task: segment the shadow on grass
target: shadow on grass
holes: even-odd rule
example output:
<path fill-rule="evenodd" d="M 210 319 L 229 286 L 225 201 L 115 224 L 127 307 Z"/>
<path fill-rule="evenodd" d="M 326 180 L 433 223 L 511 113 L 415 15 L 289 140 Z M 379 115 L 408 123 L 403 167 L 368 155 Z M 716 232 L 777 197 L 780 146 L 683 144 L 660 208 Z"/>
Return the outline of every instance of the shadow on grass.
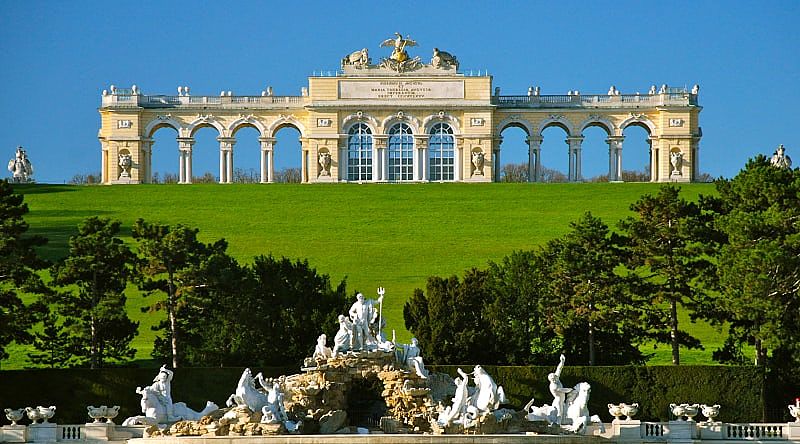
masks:
<path fill-rule="evenodd" d="M 12 184 L 12 187 L 15 193 L 24 194 L 43 194 L 65 192 L 72 192 L 76 191 L 76 186 L 72 185 L 58 184 Z"/>
<path fill-rule="evenodd" d="M 78 234 L 78 226 L 87 218 L 94 216 L 102 216 L 112 214 L 108 211 L 62 210 L 35 210 L 35 216 L 42 218 L 59 218 L 60 220 L 50 222 L 34 224 L 29 227 L 28 235 L 38 235 L 48 239 L 47 244 L 36 249 L 42 258 L 52 261 L 65 257 L 68 254 L 69 242 L 70 237 Z M 131 235 L 131 227 L 121 226 L 119 236 L 124 237 Z"/>

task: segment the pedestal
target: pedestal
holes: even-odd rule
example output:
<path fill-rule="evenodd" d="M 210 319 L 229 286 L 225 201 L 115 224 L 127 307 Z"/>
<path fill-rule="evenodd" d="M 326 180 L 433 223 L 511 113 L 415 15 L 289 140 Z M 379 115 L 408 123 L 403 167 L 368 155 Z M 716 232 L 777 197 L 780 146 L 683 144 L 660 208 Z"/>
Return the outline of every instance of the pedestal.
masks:
<path fill-rule="evenodd" d="M 796 440 L 800 439 L 800 423 L 796 422 L 790 422 L 787 426 L 787 435 L 790 440 Z"/>
<path fill-rule="evenodd" d="M 0 431 L 0 442 L 13 443 L 23 443 L 27 441 L 28 437 L 27 426 L 23 425 L 4 425 Z"/>
<path fill-rule="evenodd" d="M 619 441 L 642 441 L 641 420 L 631 420 L 627 421 L 623 420 L 614 420 L 612 423 L 613 436 Z"/>
<path fill-rule="evenodd" d="M 113 432 L 114 425 L 112 424 L 92 422 L 84 425 L 83 432 L 83 437 L 85 440 L 100 441 L 109 441 L 109 437 Z"/>
<path fill-rule="evenodd" d="M 697 423 L 694 421 L 682 421 L 669 421 L 667 438 L 671 441 L 678 440 L 692 440 L 697 438 Z"/>
<path fill-rule="evenodd" d="M 29 442 L 53 442 L 57 441 L 57 425 L 54 423 L 42 423 L 40 424 L 31 424 L 28 428 Z"/>
<path fill-rule="evenodd" d="M 699 439 L 705 440 L 710 439 L 723 439 L 722 422 L 702 422 L 697 424 L 698 425 Z"/>

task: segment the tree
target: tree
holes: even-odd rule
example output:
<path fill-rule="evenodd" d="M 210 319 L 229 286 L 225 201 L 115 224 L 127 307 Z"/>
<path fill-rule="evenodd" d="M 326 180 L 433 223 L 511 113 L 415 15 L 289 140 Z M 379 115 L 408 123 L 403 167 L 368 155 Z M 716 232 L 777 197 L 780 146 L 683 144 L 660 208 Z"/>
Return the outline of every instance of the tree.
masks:
<path fill-rule="evenodd" d="M 12 342 L 29 343 L 32 339 L 29 329 L 36 320 L 38 313 L 42 311 L 42 305 L 37 303 L 26 305 L 19 296 L 23 292 L 43 294 L 47 291 L 36 271 L 46 265 L 36 254 L 34 247 L 45 244 L 48 240 L 39 236 L 26 236 L 29 226 L 22 217 L 29 211 L 22 195 L 13 193 L 13 189 L 7 180 L 0 180 L 0 361 L 9 357 L 4 348 Z"/>
<path fill-rule="evenodd" d="M 634 344 L 649 336 L 643 321 L 648 306 L 635 297 L 628 282 L 635 276 L 624 277 L 615 271 L 624 259 L 624 251 L 618 246 L 607 225 L 587 212 L 578 220 L 570 224 L 571 230 L 563 237 L 550 242 L 546 248 L 550 266 L 548 279 L 551 297 L 542 313 L 553 330 L 563 337 L 565 353 L 591 365 L 598 365 L 598 355 L 602 357 L 602 364 L 644 363 L 645 358 Z"/>
<path fill-rule="evenodd" d="M 724 348 L 715 352 L 715 359 L 726 361 L 742 361 L 736 344 L 749 343 L 755 345 L 755 365 L 767 365 L 768 350 L 772 349 L 782 356 L 791 356 L 795 362 L 800 362 L 800 229 L 800 170 L 774 167 L 764 155 L 750 160 L 739 174 L 731 180 L 720 179 L 715 183 L 719 198 L 709 199 L 716 214 L 716 226 L 724 239 L 717 253 L 716 283 L 718 291 L 705 305 L 705 317 L 715 323 L 729 322 L 729 337 Z"/>
<path fill-rule="evenodd" d="M 64 327 L 70 335 L 72 344 L 71 349 L 79 365 L 88 363 L 92 369 L 101 368 L 111 361 L 122 361 L 133 357 L 136 350 L 130 347 L 130 342 L 137 333 L 138 324 L 128 318 L 125 307 L 126 298 L 123 291 L 132 275 L 132 266 L 135 256 L 118 236 L 120 222 L 91 216 L 79 226 L 78 234 L 69 239 L 69 256 L 52 268 L 53 282 L 64 289 L 56 297 L 59 313 L 64 319 Z"/>
<path fill-rule="evenodd" d="M 206 245 L 197 239 L 198 229 L 192 229 L 180 224 L 174 227 L 149 223 L 140 218 L 135 222 L 132 233 L 134 239 L 138 242 L 141 259 L 137 264 L 139 273 L 139 288 L 149 294 L 160 292 L 165 295 L 165 299 L 157 301 L 145 309 L 151 311 L 165 310 L 168 318 L 154 329 L 167 331 L 167 338 L 158 338 L 157 341 L 168 341 L 170 345 L 170 355 L 173 368 L 178 368 L 180 362 L 178 317 L 177 312 L 183 294 L 195 285 L 183 276 L 192 274 L 194 269 L 213 251 L 222 252 L 227 248 L 227 244 L 223 239 L 212 245 Z"/>
<path fill-rule="evenodd" d="M 50 368 L 61 368 L 68 364 L 72 359 L 72 340 L 69 334 L 59 322 L 59 317 L 54 313 L 49 311 L 43 318 L 43 330 L 34 334 L 33 346 L 38 352 L 31 352 L 27 353 L 29 359 L 32 363 L 37 364 L 44 365 Z"/>
<path fill-rule="evenodd" d="M 256 257 L 252 265 L 243 267 L 224 252 L 218 251 L 203 259 L 196 272 L 185 276 L 195 284 L 184 295 L 186 302 L 178 308 L 179 331 L 183 338 L 181 356 L 189 365 L 250 366 L 298 365 L 310 355 L 318 335 L 326 331 L 331 339 L 338 328 L 337 315 L 347 312 L 351 302 L 347 298 L 345 280 L 333 289 L 328 275 L 321 275 L 305 261 L 267 256 Z"/>
<path fill-rule="evenodd" d="M 645 280 L 640 291 L 643 296 L 650 295 L 653 308 L 664 302 L 669 305 L 669 312 L 661 316 L 649 316 L 648 321 L 658 341 L 671 344 L 673 365 L 680 365 L 680 344 L 693 348 L 702 346 L 698 340 L 679 329 L 677 308 L 679 304 L 690 308 L 703 291 L 696 279 L 711 267 L 706 254 L 708 235 L 705 223 L 698 206 L 681 198 L 679 188 L 665 184 L 656 196 L 646 194 L 630 207 L 637 215 L 620 222 L 620 226 L 627 236 L 628 260 L 627 266 Z"/>

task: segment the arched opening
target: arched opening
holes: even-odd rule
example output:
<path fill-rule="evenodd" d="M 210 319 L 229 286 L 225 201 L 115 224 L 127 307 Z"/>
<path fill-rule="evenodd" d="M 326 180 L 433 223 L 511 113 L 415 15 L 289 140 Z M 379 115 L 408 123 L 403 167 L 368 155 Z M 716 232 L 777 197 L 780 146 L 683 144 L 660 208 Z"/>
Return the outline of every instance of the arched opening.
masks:
<path fill-rule="evenodd" d="M 500 166 L 499 177 L 495 178 L 496 181 L 505 182 L 528 182 L 529 155 L 528 134 L 524 127 L 520 124 L 510 124 L 501 130 L 500 135 L 502 138 L 502 142 L 500 146 Z"/>
<path fill-rule="evenodd" d="M 354 426 L 374 429 L 380 426 L 380 418 L 386 415 L 388 410 L 385 399 L 382 396 L 384 386 L 381 380 L 374 374 L 370 374 L 363 378 L 353 378 L 347 397 L 347 415 L 351 426 Z"/>
<path fill-rule="evenodd" d="M 278 127 L 274 134 L 275 140 L 273 148 L 274 152 L 274 181 L 282 183 L 299 183 L 302 179 L 302 149 L 300 140 L 301 132 L 293 125 L 289 124 L 285 124 Z"/>
<path fill-rule="evenodd" d="M 260 134 L 257 128 L 248 124 L 237 127 L 232 134 L 236 141 L 234 148 L 234 165 L 232 181 L 235 183 L 259 183 L 261 178 L 260 169 L 260 154 L 261 146 L 259 140 Z"/>
<path fill-rule="evenodd" d="M 541 131 L 542 142 L 541 143 L 541 176 L 540 181 L 545 182 L 567 182 L 569 169 L 569 146 L 566 140 L 569 135 L 568 129 L 559 123 L 552 123 L 545 126 Z"/>
<path fill-rule="evenodd" d="M 605 127 L 599 124 L 591 124 L 583 130 L 582 135 L 584 138 L 581 145 L 582 149 L 582 173 L 584 181 L 590 182 L 605 181 L 609 181 L 609 146 L 607 141 L 610 134 Z"/>
<path fill-rule="evenodd" d="M 446 123 L 437 123 L 431 129 L 429 133 L 428 152 L 428 157 L 429 173 L 428 177 L 430 181 L 451 181 L 456 180 L 455 149 L 455 140 L 452 127 Z"/>
<path fill-rule="evenodd" d="M 651 148 L 649 141 L 650 137 L 649 128 L 644 124 L 636 122 L 629 125 L 623 129 L 624 141 L 623 146 L 622 179 L 627 182 L 647 182 L 652 179 L 651 162 L 652 157 Z"/>
<path fill-rule="evenodd" d="M 177 139 L 178 133 L 171 125 L 162 125 L 155 128 L 151 136 L 152 142 L 151 148 L 150 171 L 149 181 L 156 184 L 167 183 L 177 183 L 178 179 L 179 157 Z"/>
<path fill-rule="evenodd" d="M 390 128 L 388 134 L 388 182 L 402 182 L 414 180 L 414 143 L 412 130 L 408 124 L 404 123 L 397 123 Z"/>
<path fill-rule="evenodd" d="M 347 168 L 345 177 L 347 181 L 370 181 L 373 177 L 372 165 L 373 147 L 373 139 L 371 129 L 364 123 L 357 123 L 348 130 L 347 149 Z"/>
<path fill-rule="evenodd" d="M 220 135 L 217 129 L 209 124 L 203 124 L 194 129 L 192 135 L 194 139 L 194 143 L 192 147 L 192 183 L 214 183 L 219 182 L 220 158 L 220 143 L 217 139 Z"/>

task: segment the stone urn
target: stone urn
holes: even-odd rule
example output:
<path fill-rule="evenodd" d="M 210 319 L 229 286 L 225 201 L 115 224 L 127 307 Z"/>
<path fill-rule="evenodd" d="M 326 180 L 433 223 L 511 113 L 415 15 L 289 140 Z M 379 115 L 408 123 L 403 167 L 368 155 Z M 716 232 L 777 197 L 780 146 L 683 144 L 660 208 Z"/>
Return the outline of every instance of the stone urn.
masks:
<path fill-rule="evenodd" d="M 620 417 L 623 415 L 622 410 L 622 404 L 613 404 L 609 403 L 608 406 L 608 411 L 610 415 L 614 418 L 613 420 L 614 422 L 618 422 Z"/>
<path fill-rule="evenodd" d="M 687 421 L 694 422 L 694 417 L 698 415 L 700 406 L 698 405 L 700 404 L 686 404 L 685 407 L 685 413 L 684 413 L 687 417 Z"/>
<path fill-rule="evenodd" d="M 32 424 L 36 424 L 43 419 L 42 415 L 41 414 L 37 408 L 31 407 L 26 407 L 25 410 L 29 419 L 31 420 Z"/>
<path fill-rule="evenodd" d="M 701 414 L 705 417 L 709 419 L 705 422 L 708 424 L 714 424 L 714 418 L 719 415 L 720 405 L 717 404 L 713 405 L 709 405 L 703 404 L 699 407 L 701 407 Z"/>
<path fill-rule="evenodd" d="M 626 416 L 626 421 L 631 421 L 633 417 L 638 413 L 639 403 L 634 403 L 630 404 L 622 403 L 620 405 L 622 414 Z"/>
<path fill-rule="evenodd" d="M 670 404 L 670 410 L 673 415 L 679 420 L 683 420 L 683 416 L 685 415 L 685 406 L 687 406 L 687 404 Z"/>
<path fill-rule="evenodd" d="M 107 409 L 108 408 L 104 405 L 98 407 L 92 406 L 87 406 L 88 416 L 92 419 L 94 423 L 98 423 L 102 422 L 101 420 L 105 417 Z"/>
<path fill-rule="evenodd" d="M 120 406 L 118 405 L 114 405 L 116 406 L 107 407 L 106 412 L 104 416 L 106 418 L 106 422 L 110 424 L 114 424 L 113 419 L 117 417 L 119 413 Z"/>
<path fill-rule="evenodd" d="M 795 423 L 800 423 L 800 406 L 796 405 L 788 405 L 788 408 L 791 416 L 795 418 Z"/>
<path fill-rule="evenodd" d="M 14 409 L 8 408 L 4 409 L 6 417 L 11 423 L 12 426 L 16 426 L 18 421 L 20 421 L 25 415 L 26 410 L 23 408 L 14 410 Z"/>

